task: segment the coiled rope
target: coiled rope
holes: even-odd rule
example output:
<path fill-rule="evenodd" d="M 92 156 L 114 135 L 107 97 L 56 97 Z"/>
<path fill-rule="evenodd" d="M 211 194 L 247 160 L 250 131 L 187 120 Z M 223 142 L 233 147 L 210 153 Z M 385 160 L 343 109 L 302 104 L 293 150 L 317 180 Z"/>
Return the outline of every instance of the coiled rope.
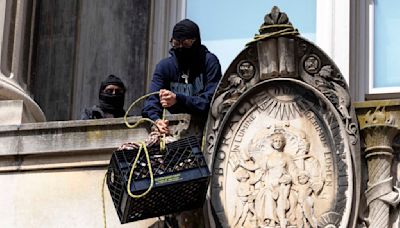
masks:
<path fill-rule="evenodd" d="M 154 177 L 151 165 L 151 163 L 147 147 L 145 142 L 138 142 L 139 148 L 135 159 L 132 165 L 129 176 L 128 180 L 127 189 L 128 195 L 134 198 L 140 198 L 144 196 L 149 193 L 152 188 L 154 184 Z M 147 190 L 141 194 L 137 195 L 133 194 L 130 189 L 133 173 L 142 150 L 144 151 L 148 168 L 149 168 L 150 184 Z M 153 92 L 140 97 L 131 104 L 125 113 L 124 117 L 124 121 L 125 125 L 129 128 L 135 128 L 142 123 L 147 122 L 157 127 L 156 123 L 152 120 L 148 118 L 142 118 L 138 120 L 135 124 L 131 125 L 128 121 L 128 114 L 133 107 L 140 101 L 150 96 L 159 94 L 159 91 Z M 105 196 L 104 196 L 106 180 L 107 176 L 107 171 L 103 179 L 102 190 L 102 209 L 104 228 L 107 228 L 106 219 Z M 160 141 L 160 151 L 165 151 L 166 145 L 165 134 L 162 134 Z M 162 120 L 165 120 L 166 109 L 164 107 L 163 111 Z"/>
<path fill-rule="evenodd" d="M 253 43 L 262 40 L 269 38 L 278 37 L 288 35 L 299 35 L 299 34 L 298 30 L 294 28 L 291 24 L 274 24 L 272 25 L 262 25 L 259 30 L 260 34 L 255 35 L 253 40 L 247 43 L 246 46 L 248 46 Z M 276 29 L 282 29 L 274 32 L 266 32 L 266 30 L 273 30 Z"/>

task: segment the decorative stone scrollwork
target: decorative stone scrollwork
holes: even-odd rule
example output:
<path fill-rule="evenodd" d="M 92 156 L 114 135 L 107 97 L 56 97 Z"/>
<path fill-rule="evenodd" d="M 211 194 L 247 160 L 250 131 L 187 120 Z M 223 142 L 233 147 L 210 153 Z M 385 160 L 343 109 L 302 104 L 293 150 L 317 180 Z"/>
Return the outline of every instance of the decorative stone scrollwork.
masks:
<path fill-rule="evenodd" d="M 358 139 L 357 136 L 357 125 L 350 114 L 350 110 L 349 110 L 351 102 L 350 96 L 348 92 L 346 84 L 342 75 L 335 70 L 332 65 L 326 65 L 319 67 L 320 62 L 319 57 L 314 54 L 305 57 L 304 64 L 304 70 L 309 73 L 311 73 L 318 69 L 320 70 L 311 76 L 307 74 L 302 74 L 303 79 L 311 85 L 323 93 L 328 100 L 334 105 L 339 112 L 346 127 L 347 133 L 351 136 L 352 140 L 352 144 L 356 144 Z"/>
<path fill-rule="evenodd" d="M 247 89 L 246 85 L 244 81 L 244 80 L 235 73 L 230 75 L 228 79 L 228 83 L 229 83 L 227 88 L 225 88 L 221 95 L 215 98 L 215 100 L 214 104 L 211 108 L 211 112 L 213 117 L 215 118 L 215 122 L 212 130 L 216 130 L 219 126 L 220 122 L 227 112 L 232 105 L 232 104 L 236 102 L 242 93 L 243 94 Z"/>
<path fill-rule="evenodd" d="M 321 216 L 321 221 L 319 225 L 324 228 L 335 228 L 339 227 L 342 217 L 340 214 L 333 212 L 329 212 L 324 214 Z"/>
<path fill-rule="evenodd" d="M 242 61 L 238 64 L 237 71 L 240 77 L 245 80 L 248 80 L 254 77 L 256 71 L 255 68 L 254 63 L 253 65 L 250 61 L 244 60 L 246 61 Z"/>
<path fill-rule="evenodd" d="M 310 74 L 314 74 L 318 72 L 320 70 L 321 66 L 320 60 L 318 56 L 313 54 L 311 54 L 305 59 L 304 64 L 304 68 L 306 72 Z"/>
<path fill-rule="evenodd" d="M 391 114 L 386 112 L 384 107 L 377 107 L 374 112 L 369 111 L 365 117 L 365 125 L 361 130 L 364 136 L 366 147 L 365 152 L 365 156 L 367 160 L 369 181 L 368 182 L 368 188 L 366 192 L 367 202 L 369 213 L 368 219 L 369 227 L 389 227 L 389 211 L 391 205 L 396 206 L 400 201 L 399 189 L 393 185 L 391 170 L 393 155 L 392 143 L 394 138 L 398 132 L 394 119 Z"/>

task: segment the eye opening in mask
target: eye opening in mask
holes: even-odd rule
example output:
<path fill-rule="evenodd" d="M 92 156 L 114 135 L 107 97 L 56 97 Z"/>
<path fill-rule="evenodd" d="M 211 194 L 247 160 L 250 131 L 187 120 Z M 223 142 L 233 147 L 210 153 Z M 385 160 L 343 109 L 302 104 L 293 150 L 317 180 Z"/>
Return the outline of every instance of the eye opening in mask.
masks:
<path fill-rule="evenodd" d="M 124 93 L 124 89 L 118 86 L 114 85 L 109 85 L 105 87 L 103 91 L 104 93 L 109 94 L 122 94 Z"/>
<path fill-rule="evenodd" d="M 188 48 L 192 47 L 193 43 L 197 40 L 195 39 L 190 39 L 178 40 L 171 38 L 170 43 L 172 47 L 173 49 L 174 47 L 174 49 L 183 47 L 184 48 Z"/>

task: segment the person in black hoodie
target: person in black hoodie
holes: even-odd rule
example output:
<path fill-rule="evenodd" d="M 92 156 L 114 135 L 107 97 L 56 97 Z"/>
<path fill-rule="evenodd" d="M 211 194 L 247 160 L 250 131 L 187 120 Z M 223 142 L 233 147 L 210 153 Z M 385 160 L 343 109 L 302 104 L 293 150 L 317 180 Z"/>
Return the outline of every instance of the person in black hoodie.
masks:
<path fill-rule="evenodd" d="M 123 117 L 126 111 L 123 109 L 126 89 L 124 84 L 120 78 L 114 75 L 109 75 L 101 84 L 99 92 L 99 105 L 96 105 L 90 108 L 85 108 L 81 115 L 81 120 L 93 119 L 110 118 L 114 118 Z"/>
<path fill-rule="evenodd" d="M 206 120 L 211 100 L 217 85 L 221 77 L 221 67 L 218 58 L 208 50 L 205 46 L 201 44 L 200 30 L 196 23 L 188 19 L 184 19 L 176 24 L 173 29 L 172 37 L 170 41 L 172 47 L 169 52 L 170 56 L 160 61 L 157 65 L 154 72 L 150 87 L 150 92 L 160 91 L 158 95 L 150 96 L 146 101 L 142 111 L 142 115 L 155 121 L 160 133 L 168 133 L 168 120 L 162 120 L 163 107 L 167 109 L 170 113 L 188 113 L 199 119 Z"/>

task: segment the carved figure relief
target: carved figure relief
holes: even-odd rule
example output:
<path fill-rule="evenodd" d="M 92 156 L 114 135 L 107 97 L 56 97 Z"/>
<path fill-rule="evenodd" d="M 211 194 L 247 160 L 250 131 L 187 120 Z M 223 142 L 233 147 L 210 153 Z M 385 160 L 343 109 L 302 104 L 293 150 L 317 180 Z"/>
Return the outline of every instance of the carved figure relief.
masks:
<path fill-rule="evenodd" d="M 335 209 L 334 205 L 336 186 L 334 169 L 338 169 L 333 162 L 340 160 L 341 154 L 337 155 L 333 140 L 323 136 L 329 123 L 316 113 L 312 113 L 313 109 L 324 111 L 324 107 L 314 104 L 316 98 L 300 87 L 290 83 L 286 87 L 275 82 L 261 90 L 239 105 L 226 124 L 231 127 L 226 129 L 221 139 L 223 143 L 219 149 L 213 166 L 215 175 L 212 186 L 216 198 L 222 197 L 220 203 L 231 209 L 230 216 L 226 218 L 226 223 L 233 227 L 288 227 L 292 226 L 309 227 L 317 227 L 323 215 L 334 210 L 343 211 L 343 205 Z M 237 195 L 236 201 L 228 201 L 224 195 Z M 346 175 L 346 166 L 341 170 L 341 175 Z M 347 186 L 347 182 L 343 182 L 339 185 Z M 340 193 L 344 201 L 344 191 Z M 312 96 L 308 100 L 303 97 Z"/>
<path fill-rule="evenodd" d="M 304 137 L 304 133 L 299 136 L 289 132 L 282 128 L 276 128 L 269 134 L 264 134 L 268 131 L 261 131 L 261 135 L 257 135 L 251 142 L 249 146 L 251 151 L 244 155 L 240 161 L 230 163 L 236 175 L 238 173 L 238 196 L 241 200 L 235 204 L 235 208 L 245 208 L 245 214 L 235 213 L 235 221 L 233 224 L 239 227 L 244 225 L 245 218 L 251 218 L 252 224 L 264 227 L 285 227 L 291 224 L 300 227 L 317 227 L 317 221 L 314 208 L 314 202 L 316 197 L 318 197 L 323 188 L 324 182 L 322 178 L 322 172 L 319 162 L 316 158 L 309 154 L 309 147 L 310 143 Z M 285 148 L 287 143 L 286 135 L 293 140 L 290 149 L 295 149 L 295 151 L 286 151 Z"/>
<path fill-rule="evenodd" d="M 355 149 L 358 145 L 358 133 L 347 85 L 339 71 L 325 54 L 309 42 L 297 36 L 297 31 L 293 28 L 285 14 L 275 8 L 266 17 L 260 29 L 260 35 L 243 50 L 233 62 L 222 79 L 214 97 L 206 133 L 207 141 L 206 158 L 214 174 L 211 181 L 210 197 L 214 219 L 223 227 L 344 227 L 353 226 L 359 205 L 353 200 L 353 195 L 359 195 L 359 183 L 353 180 L 353 165 L 360 161 L 354 160 Z M 249 53 L 258 53 L 257 57 L 249 57 Z M 236 196 L 232 201 L 231 196 Z"/>
<path fill-rule="evenodd" d="M 287 208 L 290 208 L 290 204 L 294 205 L 293 197 L 291 192 L 293 185 L 294 178 L 296 177 L 296 168 L 293 162 L 292 156 L 288 153 L 284 151 L 284 148 L 286 139 L 282 133 L 275 133 L 271 138 L 271 145 L 272 151 L 266 155 L 264 163 L 261 168 L 260 177 L 257 181 L 261 181 L 263 187 L 257 195 L 256 199 L 256 211 L 259 223 L 263 226 L 274 226 L 279 224 L 282 227 L 287 227 L 289 220 L 287 214 L 286 215 Z"/>
<path fill-rule="evenodd" d="M 297 227 L 317 227 L 317 219 L 314 212 L 314 206 L 315 196 L 319 195 L 324 185 L 324 180 L 322 176 L 321 168 L 320 163 L 314 156 L 309 154 L 310 144 L 309 142 L 305 142 L 303 147 L 300 147 L 296 157 L 295 158 L 295 162 L 299 168 L 298 181 L 298 186 L 294 186 L 297 190 L 298 197 L 298 201 L 296 215 L 296 221 Z"/>
<path fill-rule="evenodd" d="M 237 196 L 237 201 L 235 204 L 234 223 L 233 221 L 234 226 L 241 227 L 245 227 L 250 225 L 254 225 L 255 217 L 256 214 L 254 204 L 254 199 L 253 195 L 254 191 L 254 185 L 250 184 L 250 172 L 242 167 L 240 166 L 235 170 L 235 174 L 238 181 Z"/>

